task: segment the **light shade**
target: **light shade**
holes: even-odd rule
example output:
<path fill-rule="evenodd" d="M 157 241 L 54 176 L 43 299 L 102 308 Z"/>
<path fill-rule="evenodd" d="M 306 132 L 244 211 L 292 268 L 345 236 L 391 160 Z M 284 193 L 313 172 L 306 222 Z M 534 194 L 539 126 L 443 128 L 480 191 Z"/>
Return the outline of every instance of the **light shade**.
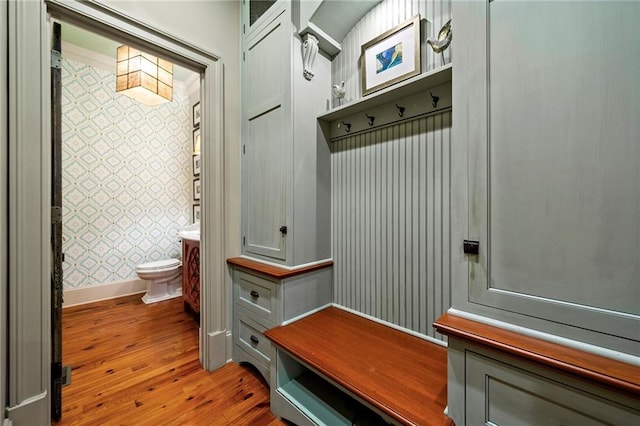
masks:
<path fill-rule="evenodd" d="M 147 105 L 155 105 L 172 100 L 173 90 L 173 64 L 167 61 L 129 46 L 124 45 L 117 48 L 116 92 L 120 92 Z"/>

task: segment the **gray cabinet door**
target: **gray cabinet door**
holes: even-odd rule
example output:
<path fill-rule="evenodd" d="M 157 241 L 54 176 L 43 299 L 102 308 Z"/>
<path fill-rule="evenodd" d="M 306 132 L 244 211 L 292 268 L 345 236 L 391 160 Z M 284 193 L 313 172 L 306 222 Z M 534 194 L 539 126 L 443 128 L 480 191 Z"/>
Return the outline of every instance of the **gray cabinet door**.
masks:
<path fill-rule="evenodd" d="M 466 238 L 480 241 L 480 256 L 468 256 L 469 302 L 548 321 L 550 329 L 561 323 L 596 332 L 604 339 L 607 335 L 621 337 L 628 351 L 640 342 L 640 119 L 640 40 L 637 25 L 640 15 L 640 2 L 512 2 L 497 0 L 490 2 L 466 2 L 456 14 L 456 61 L 454 70 L 456 117 L 454 124 L 460 144 L 468 147 L 468 231 Z M 593 344 L 605 342 L 594 334 Z M 615 33 L 613 42 L 606 34 Z"/>
<path fill-rule="evenodd" d="M 291 163 L 291 107 L 289 78 L 291 71 L 291 37 L 290 24 L 286 18 L 287 13 L 283 13 L 245 42 L 243 69 L 243 108 L 244 134 L 243 177 L 244 250 L 250 253 L 283 260 L 286 256 L 286 231 L 282 233 L 281 228 L 286 225 L 288 199 L 287 192 Z"/>
<path fill-rule="evenodd" d="M 466 414 L 465 425 L 602 425 L 606 424 L 621 425 L 629 425 L 636 424 L 640 414 L 635 407 L 624 405 L 614 394 L 611 400 L 606 399 L 582 389 L 572 387 L 561 381 L 538 375 L 470 351 L 466 351 Z"/>

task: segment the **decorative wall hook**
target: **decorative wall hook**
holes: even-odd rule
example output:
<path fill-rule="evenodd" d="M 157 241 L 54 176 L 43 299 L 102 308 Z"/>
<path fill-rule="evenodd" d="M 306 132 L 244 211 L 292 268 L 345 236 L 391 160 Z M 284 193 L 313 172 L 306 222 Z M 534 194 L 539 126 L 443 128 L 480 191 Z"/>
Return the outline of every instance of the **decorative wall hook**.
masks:
<path fill-rule="evenodd" d="M 396 107 L 398 111 L 398 115 L 399 117 L 403 117 L 404 111 L 405 111 L 405 107 L 399 106 L 396 102 L 395 107 Z"/>
<path fill-rule="evenodd" d="M 430 92 L 429 93 L 432 99 L 432 105 L 435 109 L 437 106 L 437 104 L 439 100 L 439 97 L 434 95 Z"/>
<path fill-rule="evenodd" d="M 365 115 L 368 120 L 368 123 L 370 127 L 374 125 L 375 116 L 369 116 L 366 112 Z"/>
<path fill-rule="evenodd" d="M 351 127 L 351 123 L 347 123 L 342 120 L 341 121 L 342 124 L 345 128 L 345 132 L 350 132 Z"/>
<path fill-rule="evenodd" d="M 305 34 L 303 37 L 302 49 L 303 65 L 303 74 L 305 78 L 310 81 L 314 75 L 312 68 L 314 64 L 318 50 L 318 39 L 314 35 L 310 34 Z"/>

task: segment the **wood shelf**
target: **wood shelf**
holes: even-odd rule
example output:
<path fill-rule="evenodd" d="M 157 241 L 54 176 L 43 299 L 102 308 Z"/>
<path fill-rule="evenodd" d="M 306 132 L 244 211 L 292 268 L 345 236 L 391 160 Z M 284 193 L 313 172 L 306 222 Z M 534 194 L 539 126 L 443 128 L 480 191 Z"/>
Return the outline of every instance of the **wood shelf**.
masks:
<path fill-rule="evenodd" d="M 351 115 L 368 110 L 395 100 L 412 94 L 419 91 L 424 91 L 429 89 L 452 81 L 452 64 L 447 64 L 441 67 L 414 77 L 364 97 L 356 101 L 332 109 L 318 116 L 318 120 L 326 122 L 332 122 Z"/>
<path fill-rule="evenodd" d="M 551 367 L 635 394 L 640 394 L 640 367 L 583 351 L 474 321 L 446 313 L 432 325 L 439 333 L 468 340 L 477 343 Z"/>

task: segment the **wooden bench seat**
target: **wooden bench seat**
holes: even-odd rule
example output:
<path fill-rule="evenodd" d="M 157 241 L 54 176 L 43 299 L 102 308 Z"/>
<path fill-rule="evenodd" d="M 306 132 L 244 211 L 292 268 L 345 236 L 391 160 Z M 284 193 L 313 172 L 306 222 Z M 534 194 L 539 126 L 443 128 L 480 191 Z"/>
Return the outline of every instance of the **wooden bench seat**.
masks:
<path fill-rule="evenodd" d="M 269 329 L 265 334 L 274 344 L 305 364 L 322 377 L 336 384 L 345 391 L 399 424 L 414 425 L 451 425 L 452 421 L 444 413 L 447 402 L 447 348 L 334 307 L 329 307 L 290 324 Z"/>

